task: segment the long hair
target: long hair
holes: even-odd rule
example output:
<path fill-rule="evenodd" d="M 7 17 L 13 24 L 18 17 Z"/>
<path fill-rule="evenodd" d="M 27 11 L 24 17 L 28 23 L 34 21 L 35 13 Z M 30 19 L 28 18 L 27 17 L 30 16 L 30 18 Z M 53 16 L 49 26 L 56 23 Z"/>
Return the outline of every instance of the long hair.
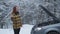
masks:
<path fill-rule="evenodd" d="M 13 12 L 12 13 L 16 14 L 16 15 L 20 13 L 17 11 L 17 6 L 14 6 L 13 8 Z"/>

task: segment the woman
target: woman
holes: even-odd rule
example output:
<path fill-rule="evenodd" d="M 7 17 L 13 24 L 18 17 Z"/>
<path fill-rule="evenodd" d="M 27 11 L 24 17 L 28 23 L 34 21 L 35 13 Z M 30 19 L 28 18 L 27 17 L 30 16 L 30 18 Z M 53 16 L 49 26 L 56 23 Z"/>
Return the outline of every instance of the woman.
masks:
<path fill-rule="evenodd" d="M 11 17 L 11 19 L 13 23 L 14 34 L 19 34 L 20 30 L 21 26 L 22 27 L 20 15 L 19 17 L 19 13 L 18 10 L 19 6 L 18 9 L 16 5 L 15 7 L 14 5 Z"/>

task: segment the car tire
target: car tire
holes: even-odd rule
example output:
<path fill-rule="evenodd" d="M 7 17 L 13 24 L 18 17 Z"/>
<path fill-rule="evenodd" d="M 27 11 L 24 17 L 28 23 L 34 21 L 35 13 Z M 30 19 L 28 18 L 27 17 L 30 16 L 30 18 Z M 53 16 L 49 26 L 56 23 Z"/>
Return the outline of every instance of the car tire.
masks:
<path fill-rule="evenodd" d="M 46 34 L 60 34 L 59 32 L 55 31 L 51 31 Z"/>

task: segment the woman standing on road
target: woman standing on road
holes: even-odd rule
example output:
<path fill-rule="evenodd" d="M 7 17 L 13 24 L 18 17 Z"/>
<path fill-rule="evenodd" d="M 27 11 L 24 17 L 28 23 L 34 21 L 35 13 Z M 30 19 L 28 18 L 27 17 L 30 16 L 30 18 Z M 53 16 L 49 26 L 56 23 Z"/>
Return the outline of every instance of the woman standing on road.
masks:
<path fill-rule="evenodd" d="M 19 15 L 18 9 L 19 7 L 18 6 L 14 6 L 13 9 L 11 16 L 11 19 L 13 23 L 13 26 L 14 34 L 19 34 L 20 30 L 21 26 L 22 28 L 21 17 Z"/>

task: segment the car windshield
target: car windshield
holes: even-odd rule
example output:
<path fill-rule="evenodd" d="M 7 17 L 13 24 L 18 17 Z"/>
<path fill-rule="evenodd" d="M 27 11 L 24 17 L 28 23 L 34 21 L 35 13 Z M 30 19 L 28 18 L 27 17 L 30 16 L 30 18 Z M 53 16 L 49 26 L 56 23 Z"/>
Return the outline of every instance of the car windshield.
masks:
<path fill-rule="evenodd" d="M 50 25 L 60 23 L 60 22 L 54 21 L 47 21 L 49 22 L 45 22 L 38 24 L 38 28 L 39 27 Z"/>

